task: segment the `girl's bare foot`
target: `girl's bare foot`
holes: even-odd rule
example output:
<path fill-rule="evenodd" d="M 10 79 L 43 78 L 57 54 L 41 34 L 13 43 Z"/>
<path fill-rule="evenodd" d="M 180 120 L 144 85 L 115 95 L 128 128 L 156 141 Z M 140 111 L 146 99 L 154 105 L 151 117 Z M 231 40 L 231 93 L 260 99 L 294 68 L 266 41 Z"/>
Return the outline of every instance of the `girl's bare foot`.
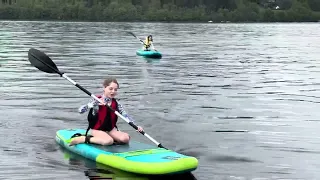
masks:
<path fill-rule="evenodd" d="M 81 143 L 84 143 L 85 141 L 85 136 L 81 136 L 73 138 L 69 145 L 71 146 L 74 145 Z"/>

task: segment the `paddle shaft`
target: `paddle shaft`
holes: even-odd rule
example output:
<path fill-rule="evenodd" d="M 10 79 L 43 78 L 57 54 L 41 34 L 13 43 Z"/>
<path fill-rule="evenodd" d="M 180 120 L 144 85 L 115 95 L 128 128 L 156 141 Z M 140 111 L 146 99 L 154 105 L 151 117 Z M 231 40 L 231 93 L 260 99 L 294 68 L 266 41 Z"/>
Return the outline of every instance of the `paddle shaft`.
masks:
<path fill-rule="evenodd" d="M 147 45 L 143 42 L 144 41 L 139 38 L 135 36 L 141 43 L 141 44 L 145 45 Z"/>
<path fill-rule="evenodd" d="M 128 32 L 142 43 L 140 44 L 142 44 L 146 45 L 143 40 L 142 40 L 136 36 L 136 35 L 131 32 Z"/>

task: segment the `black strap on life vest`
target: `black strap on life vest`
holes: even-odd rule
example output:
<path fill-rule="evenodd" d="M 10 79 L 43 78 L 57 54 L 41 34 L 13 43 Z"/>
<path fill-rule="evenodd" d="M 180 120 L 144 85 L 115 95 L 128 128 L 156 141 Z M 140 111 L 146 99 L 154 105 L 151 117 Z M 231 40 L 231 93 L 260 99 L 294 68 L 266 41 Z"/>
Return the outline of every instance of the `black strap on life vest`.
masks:
<path fill-rule="evenodd" d="M 87 120 L 88 118 L 88 125 L 85 135 L 86 137 L 88 133 L 91 128 L 93 128 L 96 122 L 93 120 L 95 120 L 92 115 L 93 109 L 94 108 L 90 108 L 89 112 L 88 113 Z M 97 116 L 97 114 L 94 115 Z"/>
<path fill-rule="evenodd" d="M 90 135 L 88 137 L 88 133 L 91 128 L 93 128 L 95 122 L 94 121 L 91 115 L 90 117 L 90 114 L 92 114 L 93 108 L 90 108 L 88 115 L 88 126 L 86 132 L 84 136 L 85 136 L 85 143 L 90 143 L 90 138 L 94 136 Z M 70 137 L 72 138 L 80 136 L 83 136 L 83 134 L 77 133 L 76 133 Z"/>
<path fill-rule="evenodd" d="M 88 137 L 88 133 L 90 129 L 94 128 L 94 127 L 98 120 L 99 114 L 98 115 L 99 110 L 95 115 L 92 114 L 93 110 L 93 108 L 90 108 L 90 109 L 88 113 L 87 120 L 88 118 L 88 125 L 85 135 L 84 134 L 85 138 L 85 143 L 90 143 L 90 138 L 94 136 L 90 135 Z M 78 133 L 74 134 L 71 138 L 81 136 L 83 136 L 82 134 Z M 110 110 L 106 110 L 109 112 L 105 115 L 108 116 L 108 113 L 112 113 L 111 112 Z M 114 125 L 117 130 L 118 130 L 118 127 L 115 125 Z M 109 123 L 111 123 L 111 119 L 110 118 L 110 122 L 106 122 Z M 116 101 L 116 106 L 118 105 Z M 108 126 L 112 126 L 110 125 L 112 124 L 108 125 Z"/>

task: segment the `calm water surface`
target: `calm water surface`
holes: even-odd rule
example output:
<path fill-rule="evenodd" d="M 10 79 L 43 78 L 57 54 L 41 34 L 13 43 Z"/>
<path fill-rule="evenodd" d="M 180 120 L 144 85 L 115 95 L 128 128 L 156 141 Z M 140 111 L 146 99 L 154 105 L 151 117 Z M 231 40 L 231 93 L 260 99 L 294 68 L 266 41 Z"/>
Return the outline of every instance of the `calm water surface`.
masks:
<path fill-rule="evenodd" d="M 88 101 L 89 97 L 64 79 L 55 74 L 46 74 L 31 66 L 27 58 L 28 48 L 36 48 L 42 50 L 52 58 L 61 71 L 93 93 L 100 93 L 102 80 L 108 76 L 116 76 L 120 84 L 119 98 L 126 109 L 145 130 L 149 134 L 168 148 L 198 158 L 200 167 L 192 173 L 199 180 L 228 179 L 301 179 L 312 180 L 320 179 L 320 139 L 319 135 L 320 121 L 319 105 L 320 101 L 320 55 L 320 24 L 192 24 L 138 23 L 22 22 L 0 21 L 0 134 L 1 138 L 0 151 L 0 179 L 88 179 L 93 176 L 106 178 L 127 177 L 128 179 L 143 178 L 117 172 L 67 152 L 60 148 L 54 141 L 56 131 L 65 128 L 87 128 L 86 115 L 77 114 L 77 108 Z M 145 59 L 135 55 L 135 51 L 141 46 L 135 38 L 125 32 L 131 31 L 142 38 L 150 34 L 154 35 L 155 47 L 164 54 L 161 60 Z M 119 119 L 119 128 L 130 133 L 135 140 L 149 143 L 153 143 L 137 132 L 123 121 Z"/>

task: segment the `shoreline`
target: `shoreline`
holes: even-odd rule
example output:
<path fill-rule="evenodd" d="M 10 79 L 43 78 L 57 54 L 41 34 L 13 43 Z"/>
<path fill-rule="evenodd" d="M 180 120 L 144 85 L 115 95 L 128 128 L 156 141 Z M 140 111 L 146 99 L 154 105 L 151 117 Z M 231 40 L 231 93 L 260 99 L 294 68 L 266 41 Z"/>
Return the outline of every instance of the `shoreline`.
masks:
<path fill-rule="evenodd" d="M 47 19 L 0 19 L 0 22 L 6 22 L 4 21 L 13 22 L 55 22 L 64 23 L 62 22 L 69 23 L 118 23 L 166 23 L 171 24 L 169 23 L 182 24 L 270 24 L 281 23 L 285 24 L 285 23 L 289 24 L 294 23 L 320 23 L 320 20 L 314 21 L 271 21 L 273 22 L 267 21 L 237 21 L 233 22 L 229 21 L 220 21 L 222 22 L 215 21 L 209 22 L 211 21 L 98 21 L 78 20 L 67 20 Z"/>

